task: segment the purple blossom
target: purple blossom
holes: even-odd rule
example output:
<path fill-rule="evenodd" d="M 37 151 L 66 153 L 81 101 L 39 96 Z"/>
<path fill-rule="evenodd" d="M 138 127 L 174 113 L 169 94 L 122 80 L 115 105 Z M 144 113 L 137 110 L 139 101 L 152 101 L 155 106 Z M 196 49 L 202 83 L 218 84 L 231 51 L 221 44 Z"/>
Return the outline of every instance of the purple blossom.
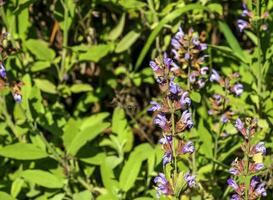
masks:
<path fill-rule="evenodd" d="M 228 122 L 229 119 L 228 118 L 226 114 L 224 113 L 221 117 L 221 119 L 220 119 L 223 124 L 224 122 L 224 124 Z"/>
<path fill-rule="evenodd" d="M 167 68 L 171 68 L 170 67 L 173 61 L 172 59 L 168 57 L 166 53 L 164 53 L 163 63 L 164 63 Z"/>
<path fill-rule="evenodd" d="M 201 68 L 200 71 L 201 75 L 206 75 L 209 69 L 207 66 L 205 66 Z"/>
<path fill-rule="evenodd" d="M 238 83 L 239 84 L 235 84 L 232 89 L 232 91 L 237 95 L 235 96 L 240 96 L 243 92 L 243 85 Z"/>
<path fill-rule="evenodd" d="M 217 104 L 217 105 L 221 105 L 220 104 L 222 100 L 222 96 L 218 94 L 214 94 L 213 97 Z"/>
<path fill-rule="evenodd" d="M 230 168 L 229 170 L 229 174 L 230 173 L 234 175 L 238 175 L 239 173 L 238 169 L 234 168 Z"/>
<path fill-rule="evenodd" d="M 147 110 L 150 111 L 154 111 L 152 112 L 156 111 L 160 111 L 161 107 L 161 105 L 154 101 L 152 101 L 149 103 L 153 106 Z"/>
<path fill-rule="evenodd" d="M 228 185 L 230 186 L 235 190 L 237 190 L 239 187 L 237 183 L 231 178 L 230 177 L 227 181 Z"/>
<path fill-rule="evenodd" d="M 238 20 L 237 21 L 237 25 L 241 33 L 245 28 L 247 28 L 249 26 L 248 22 L 244 20 L 240 19 Z"/>
<path fill-rule="evenodd" d="M 194 71 L 190 73 L 189 78 L 190 83 L 194 83 L 196 81 L 196 77 L 199 75 L 195 72 L 197 71 Z"/>
<path fill-rule="evenodd" d="M 262 163 L 256 163 L 255 166 L 255 170 L 258 171 L 263 169 L 264 168 L 264 164 Z"/>
<path fill-rule="evenodd" d="M 190 106 L 191 104 L 191 100 L 188 95 L 188 92 L 183 92 L 183 94 L 181 96 L 180 101 L 179 101 L 182 107 L 185 107 L 186 105 Z"/>
<path fill-rule="evenodd" d="M 5 78 L 6 78 L 6 70 L 2 63 L 0 65 L 0 77 Z"/>
<path fill-rule="evenodd" d="M 170 70 L 173 72 L 179 70 L 180 69 L 178 65 L 176 63 L 172 62 L 171 66 L 172 64 L 172 66 Z"/>
<path fill-rule="evenodd" d="M 17 93 L 16 92 L 13 96 L 14 100 L 18 103 L 21 103 L 22 101 L 22 95 L 21 95 Z"/>
<path fill-rule="evenodd" d="M 199 88 L 203 88 L 205 85 L 205 80 L 203 79 L 199 79 L 197 82 L 197 83 L 199 87 Z"/>
<path fill-rule="evenodd" d="M 196 186 L 196 179 L 195 181 L 196 176 L 192 175 L 188 172 L 184 175 L 185 182 L 186 181 L 188 186 L 191 188 Z"/>
<path fill-rule="evenodd" d="M 164 174 L 163 173 L 159 173 L 159 174 L 156 178 L 155 176 L 154 182 L 156 185 L 156 190 L 157 190 L 156 194 L 157 198 L 159 198 L 161 194 L 167 195 L 171 193 L 171 191 L 169 187 L 169 184 Z"/>
<path fill-rule="evenodd" d="M 180 56 L 177 50 L 173 49 L 172 48 L 173 55 L 174 53 L 174 58 L 177 60 L 179 60 Z"/>
<path fill-rule="evenodd" d="M 163 156 L 163 163 L 164 167 L 168 162 L 169 164 L 172 160 L 172 156 L 171 152 L 166 152 Z"/>
<path fill-rule="evenodd" d="M 260 178 L 257 176 L 253 176 L 251 179 L 250 187 L 254 190 L 254 189 L 260 182 Z"/>
<path fill-rule="evenodd" d="M 154 72 L 159 70 L 160 68 L 154 61 L 150 61 L 150 64 L 149 64 L 152 69 Z"/>
<path fill-rule="evenodd" d="M 172 141 L 172 136 L 165 136 L 159 140 L 159 143 L 163 145 L 168 144 L 170 144 Z"/>
<path fill-rule="evenodd" d="M 259 142 L 255 147 L 255 151 L 258 153 L 262 153 L 264 156 L 266 154 L 266 150 L 265 143 L 263 142 Z"/>
<path fill-rule="evenodd" d="M 174 78 L 173 76 L 170 81 L 169 87 L 170 85 L 170 91 L 172 94 L 176 94 L 181 91 L 180 87 L 178 86 L 179 85 L 173 82 Z"/>
<path fill-rule="evenodd" d="M 175 38 L 174 37 L 171 41 L 171 45 L 176 49 L 180 49 L 182 47 L 179 41 Z"/>
<path fill-rule="evenodd" d="M 230 200 L 240 200 L 241 199 L 239 195 L 237 194 L 233 194 L 230 198 Z"/>
<path fill-rule="evenodd" d="M 166 117 L 163 113 L 159 113 L 155 118 L 154 120 L 154 124 L 160 125 L 159 126 L 163 129 L 165 129 L 167 125 L 167 121 Z"/>
<path fill-rule="evenodd" d="M 246 4 L 243 3 L 242 7 L 243 5 L 243 11 L 241 15 L 244 17 L 251 16 L 251 13 L 248 9 L 246 5 Z"/>
<path fill-rule="evenodd" d="M 191 129 L 193 126 L 193 122 L 191 117 L 191 113 L 187 110 L 185 110 L 182 114 L 181 119 L 179 119 L 183 121 L 182 122 L 186 125 L 188 129 Z"/>
<path fill-rule="evenodd" d="M 262 196 L 266 196 L 267 195 L 265 187 L 265 183 L 260 183 L 262 184 L 259 184 L 255 191 L 255 193 Z"/>
<path fill-rule="evenodd" d="M 198 35 L 194 35 L 192 38 L 192 42 L 195 46 L 199 46 L 200 44 L 199 38 Z"/>
<path fill-rule="evenodd" d="M 179 27 L 179 31 L 176 33 L 174 38 L 178 40 L 179 41 L 181 41 L 183 38 L 184 37 L 184 33 L 181 27 Z"/>
<path fill-rule="evenodd" d="M 199 47 L 199 50 L 203 51 L 207 49 L 208 45 L 205 43 L 200 43 L 198 49 Z"/>
<path fill-rule="evenodd" d="M 186 60 L 189 60 L 190 59 L 190 55 L 187 51 L 184 56 L 185 61 Z"/>
<path fill-rule="evenodd" d="M 215 81 L 218 82 L 220 81 L 220 76 L 218 72 L 216 70 L 212 69 L 212 73 L 210 77 L 210 81 L 213 82 Z"/>
<path fill-rule="evenodd" d="M 188 141 L 185 145 L 182 150 L 183 153 L 192 153 L 196 150 L 195 149 L 194 145 L 192 141 Z"/>
<path fill-rule="evenodd" d="M 239 130 L 241 131 L 244 127 L 244 123 L 239 119 L 241 118 L 238 118 L 235 123 L 235 127 Z"/>

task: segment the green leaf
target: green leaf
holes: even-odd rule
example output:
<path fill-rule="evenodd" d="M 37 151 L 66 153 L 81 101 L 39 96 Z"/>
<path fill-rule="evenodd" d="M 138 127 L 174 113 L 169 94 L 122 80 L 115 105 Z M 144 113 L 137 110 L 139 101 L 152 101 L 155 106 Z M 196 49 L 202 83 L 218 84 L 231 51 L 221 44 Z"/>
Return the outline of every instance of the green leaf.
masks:
<path fill-rule="evenodd" d="M 216 12 L 220 15 L 223 15 L 223 8 L 221 4 L 216 3 L 212 3 L 208 5 L 208 8 L 212 11 Z"/>
<path fill-rule="evenodd" d="M 70 87 L 71 92 L 76 93 L 86 92 L 91 91 L 93 90 L 92 86 L 88 84 L 75 84 L 73 85 L 72 85 L 71 89 Z"/>
<path fill-rule="evenodd" d="M 192 91 L 190 94 L 190 97 L 194 102 L 199 103 L 200 103 L 201 99 L 201 97 L 200 93 Z"/>
<path fill-rule="evenodd" d="M 4 192 L 0 191 L 0 199 L 3 200 L 15 200 L 15 198 L 14 198 L 8 194 Z"/>
<path fill-rule="evenodd" d="M 1 156 L 15 159 L 20 160 L 32 160 L 44 158 L 48 157 L 47 153 L 38 148 L 33 144 L 20 143 L 16 143 L 16 144 L 9 145 L 4 147 L 0 149 L 0 154 Z"/>
<path fill-rule="evenodd" d="M 140 1 L 136 0 L 121 0 L 119 3 L 126 9 L 138 9 L 145 6 L 146 4 Z"/>
<path fill-rule="evenodd" d="M 131 32 L 127 33 L 125 37 L 123 38 L 122 39 L 117 45 L 116 49 L 115 50 L 116 53 L 120 53 L 124 51 L 129 49 L 131 46 L 137 39 L 140 35 L 141 34 L 134 31 L 129 31 Z"/>
<path fill-rule="evenodd" d="M 205 128 L 203 119 L 202 121 L 201 119 L 198 126 L 198 131 L 201 143 L 199 152 L 207 156 L 205 157 L 212 158 L 213 156 L 213 144 L 212 137 L 209 131 Z"/>
<path fill-rule="evenodd" d="M 30 39 L 28 40 L 27 40 L 25 45 L 30 52 L 35 55 L 37 59 L 42 60 L 51 61 L 53 60 L 55 56 L 55 52 L 51 49 L 49 48 L 47 43 L 41 40 Z"/>
<path fill-rule="evenodd" d="M 128 122 L 127 121 L 124 110 L 120 107 L 116 107 L 113 114 L 112 123 L 112 131 L 118 135 L 118 137 L 119 143 L 123 143 L 127 144 L 124 147 L 124 151 L 126 151 L 126 152 L 131 150 L 133 145 L 133 139 L 134 139 L 132 130 L 131 129 Z"/>
<path fill-rule="evenodd" d="M 55 85 L 49 81 L 45 79 L 34 79 L 34 81 L 37 87 L 41 90 L 48 93 L 55 94 L 57 93 L 57 90 Z"/>
<path fill-rule="evenodd" d="M 110 123 L 106 122 L 102 122 L 103 118 L 101 118 L 102 115 L 94 115 L 100 119 L 102 120 L 98 120 L 94 117 L 95 118 L 91 118 L 95 121 L 93 123 L 91 120 L 91 123 L 87 125 L 88 124 L 83 124 L 78 131 L 73 133 L 72 131 L 66 132 L 64 135 L 64 141 L 66 141 L 65 144 L 66 149 L 68 153 L 72 155 L 76 155 L 79 149 L 83 146 L 89 141 L 90 141 L 96 137 L 104 130 L 109 127 Z M 75 125 L 73 129 L 74 130 L 76 130 Z M 105 114 L 103 114 L 103 116 L 104 118 Z"/>
<path fill-rule="evenodd" d="M 17 178 L 16 180 L 15 178 L 15 182 L 14 180 L 11 187 L 11 193 L 12 197 L 16 198 L 20 192 L 23 186 L 24 182 L 25 181 L 21 178 Z"/>
<path fill-rule="evenodd" d="M 62 188 L 63 186 L 63 181 L 58 178 L 54 175 L 46 171 L 38 170 L 26 170 L 21 173 L 21 177 L 22 177 L 28 181 L 35 184 L 48 188 Z"/>
<path fill-rule="evenodd" d="M 149 155 L 150 155 L 154 152 L 152 147 L 148 144 L 142 144 L 138 146 L 134 149 L 134 150 L 130 155 L 128 160 L 125 164 L 120 175 L 120 187 L 126 192 L 133 187 L 136 180 L 140 171 L 140 169 L 144 160 L 148 159 Z"/>
<path fill-rule="evenodd" d="M 90 191 L 86 190 L 75 194 L 73 194 L 73 200 L 91 200 L 92 199 L 92 195 L 91 195 Z"/>
<path fill-rule="evenodd" d="M 121 18 L 119 22 L 115 28 L 110 32 L 108 38 L 109 36 L 109 39 L 114 41 L 115 40 L 120 36 L 124 28 L 125 20 L 125 15 L 124 13 L 121 17 Z"/>
<path fill-rule="evenodd" d="M 31 67 L 31 71 L 34 72 L 41 71 L 50 67 L 50 62 L 48 61 L 36 61 L 38 62 L 34 62 Z"/>
<path fill-rule="evenodd" d="M 94 45 L 90 47 L 89 48 L 86 53 L 80 53 L 79 57 L 79 61 L 90 61 L 97 62 L 105 56 L 111 51 L 113 47 L 112 44 L 104 45 L 100 44 L 102 45 Z"/>
<path fill-rule="evenodd" d="M 221 21 L 219 21 L 219 28 L 220 30 L 224 35 L 229 45 L 232 49 L 235 55 L 240 58 L 243 62 L 248 63 L 248 62 L 240 45 L 236 38 L 229 27 L 225 22 Z"/>
<path fill-rule="evenodd" d="M 152 32 L 148 38 L 147 41 L 142 49 L 140 54 L 137 60 L 135 67 L 135 71 L 139 68 L 151 46 L 153 42 L 157 36 L 160 32 L 163 27 L 169 22 L 171 22 L 175 19 L 179 17 L 183 14 L 187 12 L 195 9 L 196 10 L 208 10 L 208 8 L 199 4 L 189 4 L 187 5 L 186 5 L 181 8 L 179 8 L 175 10 L 167 15 L 160 21 L 156 27 Z"/>

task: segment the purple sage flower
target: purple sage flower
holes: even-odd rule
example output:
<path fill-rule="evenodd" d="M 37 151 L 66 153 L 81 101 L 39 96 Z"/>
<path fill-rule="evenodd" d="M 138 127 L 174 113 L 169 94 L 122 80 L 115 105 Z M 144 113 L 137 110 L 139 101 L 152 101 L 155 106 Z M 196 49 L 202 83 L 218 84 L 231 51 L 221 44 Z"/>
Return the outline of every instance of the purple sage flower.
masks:
<path fill-rule="evenodd" d="M 199 79 L 197 82 L 197 83 L 199 87 L 199 88 L 203 88 L 205 85 L 205 80 L 203 79 Z"/>
<path fill-rule="evenodd" d="M 181 41 L 183 38 L 184 37 L 184 33 L 181 27 L 179 27 L 179 31 L 176 33 L 174 38 L 178 40 L 179 41 Z"/>
<path fill-rule="evenodd" d="M 160 68 L 154 61 L 150 61 L 150 64 L 149 64 L 153 71 L 155 72 L 159 70 Z"/>
<path fill-rule="evenodd" d="M 241 32 L 249 26 L 249 23 L 247 21 L 240 19 L 238 20 L 237 21 L 237 25 L 240 31 Z"/>
<path fill-rule="evenodd" d="M 257 176 L 253 176 L 251 179 L 250 187 L 254 190 L 255 187 L 261 182 L 259 177 Z"/>
<path fill-rule="evenodd" d="M 159 173 L 159 174 L 156 178 L 155 176 L 154 182 L 156 185 L 156 190 L 157 190 L 156 194 L 157 198 L 159 198 L 161 194 L 168 195 L 172 193 L 172 191 L 170 187 L 169 188 L 169 184 L 164 174 L 163 173 Z"/>
<path fill-rule="evenodd" d="M 194 152 L 195 150 L 195 149 L 194 145 L 192 141 L 188 141 L 185 145 L 182 150 L 183 153 L 190 153 L 190 154 Z"/>
<path fill-rule="evenodd" d="M 174 37 L 171 41 L 171 45 L 176 49 L 180 49 L 182 47 L 179 41 L 175 38 Z"/>
<path fill-rule="evenodd" d="M 243 5 L 243 11 L 241 15 L 244 17 L 246 17 L 249 16 L 247 17 L 251 16 L 251 13 L 248 9 L 245 3 L 243 3 L 242 7 Z"/>
<path fill-rule="evenodd" d="M 212 73 L 210 77 L 210 81 L 213 82 L 215 81 L 218 82 L 220 81 L 220 76 L 218 72 L 216 70 L 212 69 Z"/>
<path fill-rule="evenodd" d="M 21 95 L 17 93 L 16 92 L 13 96 L 14 100 L 18 103 L 21 103 L 22 101 L 22 95 Z"/>
<path fill-rule="evenodd" d="M 185 110 L 182 114 L 181 118 L 182 122 L 186 125 L 188 129 L 191 129 L 193 126 L 193 122 L 191 117 L 191 113 L 187 110 Z"/>
<path fill-rule="evenodd" d="M 182 107 L 185 107 L 186 105 L 190 106 L 191 104 L 191 100 L 188 95 L 188 92 L 183 92 L 183 95 L 182 93 L 181 97 L 179 101 Z"/>
<path fill-rule="evenodd" d="M 231 168 L 229 169 L 229 173 L 230 173 L 234 175 L 238 175 L 239 173 L 239 171 L 235 168 Z"/>
<path fill-rule="evenodd" d="M 227 181 L 228 185 L 232 187 L 235 191 L 239 188 L 238 184 L 231 178 L 230 177 Z"/>
<path fill-rule="evenodd" d="M 200 71 L 201 75 L 206 75 L 209 69 L 207 66 L 205 66 L 201 68 Z"/>
<path fill-rule="evenodd" d="M 255 166 L 255 170 L 258 171 L 262 170 L 264 168 L 264 164 L 262 163 L 256 163 Z"/>
<path fill-rule="evenodd" d="M 169 136 L 165 136 L 159 140 L 159 143 L 163 145 L 168 144 L 170 144 L 172 141 L 172 136 L 171 135 Z"/>
<path fill-rule="evenodd" d="M 160 111 L 161 107 L 161 105 L 154 101 L 152 101 L 149 103 L 153 106 L 147 110 L 150 111 L 154 111 L 152 112 L 156 111 Z"/>
<path fill-rule="evenodd" d="M 240 196 L 237 194 L 233 194 L 230 198 L 230 200 L 241 200 Z"/>
<path fill-rule="evenodd" d="M 260 183 L 262 184 L 259 184 L 255 191 L 255 193 L 261 196 L 266 196 L 267 195 L 265 187 L 265 183 Z"/>
<path fill-rule="evenodd" d="M 266 154 L 266 150 L 265 143 L 263 142 L 259 142 L 255 147 L 255 151 L 258 153 L 262 153 L 264 156 Z"/>
<path fill-rule="evenodd" d="M 168 57 L 166 53 L 164 53 L 163 63 L 166 64 L 164 65 L 170 69 L 170 67 L 173 61 L 172 59 Z"/>
<path fill-rule="evenodd" d="M 164 166 L 172 161 L 172 153 L 170 152 L 166 152 L 163 156 L 163 164 Z"/>
<path fill-rule="evenodd" d="M 192 42 L 195 46 L 199 46 L 200 44 L 199 38 L 198 35 L 194 35 L 192 38 Z"/>
<path fill-rule="evenodd" d="M 189 60 L 190 59 L 190 55 L 187 51 L 187 53 L 185 53 L 184 58 L 185 60 Z"/>
<path fill-rule="evenodd" d="M 240 96 L 243 92 L 243 85 L 238 83 L 239 84 L 235 84 L 232 89 L 232 91 L 237 95 L 235 96 Z"/>
<path fill-rule="evenodd" d="M 228 122 L 229 119 L 228 118 L 226 114 L 224 113 L 221 117 L 221 119 L 220 119 L 223 124 L 224 122 L 224 124 Z"/>
<path fill-rule="evenodd" d="M 238 118 L 235 123 L 235 127 L 239 130 L 241 131 L 244 127 L 244 123 L 239 119 L 241 118 Z"/>
<path fill-rule="evenodd" d="M 166 117 L 163 113 L 159 113 L 155 118 L 154 120 L 154 124 L 160 125 L 159 126 L 163 129 L 165 129 L 167 126 L 167 121 Z"/>
<path fill-rule="evenodd" d="M 172 94 L 176 94 L 181 91 L 180 87 L 178 86 L 179 85 L 173 82 L 174 78 L 173 76 L 170 81 L 169 87 L 170 85 L 170 91 Z"/>
<path fill-rule="evenodd" d="M 195 181 L 196 177 L 196 176 L 190 174 L 190 172 L 187 172 L 184 176 L 184 178 L 188 186 L 191 188 L 196 186 L 196 179 Z"/>
<path fill-rule="evenodd" d="M 6 76 L 6 70 L 3 64 L 1 62 L 0 67 L 0 77 L 4 78 L 5 80 Z"/>
<path fill-rule="evenodd" d="M 199 47 L 199 50 L 203 51 L 207 49 L 208 47 L 209 46 L 205 43 L 200 43 L 198 49 Z"/>

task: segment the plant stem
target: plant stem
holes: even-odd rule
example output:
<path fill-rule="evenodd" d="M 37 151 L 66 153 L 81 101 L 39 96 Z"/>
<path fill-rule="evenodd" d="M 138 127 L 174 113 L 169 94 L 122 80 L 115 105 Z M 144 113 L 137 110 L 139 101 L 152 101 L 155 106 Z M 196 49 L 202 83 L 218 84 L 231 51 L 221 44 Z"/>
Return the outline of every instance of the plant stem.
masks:
<path fill-rule="evenodd" d="M 174 111 L 175 112 L 174 106 L 171 102 L 171 114 L 172 130 L 172 138 L 173 136 L 172 143 L 172 150 L 174 161 L 174 177 L 177 177 L 177 160 L 176 156 L 175 143 L 175 120 L 174 113 L 175 115 Z"/>
<path fill-rule="evenodd" d="M 263 71 L 262 58 L 261 43 L 261 37 L 259 28 L 260 24 L 259 17 L 260 19 L 260 0 L 257 0 L 256 8 L 258 20 L 256 26 L 257 37 L 258 49 L 258 78 L 257 82 L 258 90 L 258 96 L 259 100 L 258 105 L 258 110 L 259 116 L 261 116 L 261 112 L 262 94 L 262 89 Z"/>
<path fill-rule="evenodd" d="M 246 163 L 245 168 L 245 200 L 248 200 L 248 196 L 249 186 L 250 183 L 249 182 L 248 176 L 249 170 L 249 157 L 250 145 L 250 141 L 246 141 L 246 149 L 247 147 L 245 154 L 245 159 Z"/>

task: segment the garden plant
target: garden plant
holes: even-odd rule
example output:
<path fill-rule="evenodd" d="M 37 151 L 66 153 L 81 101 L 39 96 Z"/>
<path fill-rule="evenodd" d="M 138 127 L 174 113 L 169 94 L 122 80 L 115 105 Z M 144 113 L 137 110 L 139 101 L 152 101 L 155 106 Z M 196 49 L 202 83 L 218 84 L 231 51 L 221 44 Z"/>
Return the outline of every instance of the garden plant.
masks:
<path fill-rule="evenodd" d="M 0 0 L 0 194 L 0 200 L 148 200 L 156 199 L 167 200 L 273 200 L 273 77 L 273 0 L 267 0 L 5 0 Z"/>

